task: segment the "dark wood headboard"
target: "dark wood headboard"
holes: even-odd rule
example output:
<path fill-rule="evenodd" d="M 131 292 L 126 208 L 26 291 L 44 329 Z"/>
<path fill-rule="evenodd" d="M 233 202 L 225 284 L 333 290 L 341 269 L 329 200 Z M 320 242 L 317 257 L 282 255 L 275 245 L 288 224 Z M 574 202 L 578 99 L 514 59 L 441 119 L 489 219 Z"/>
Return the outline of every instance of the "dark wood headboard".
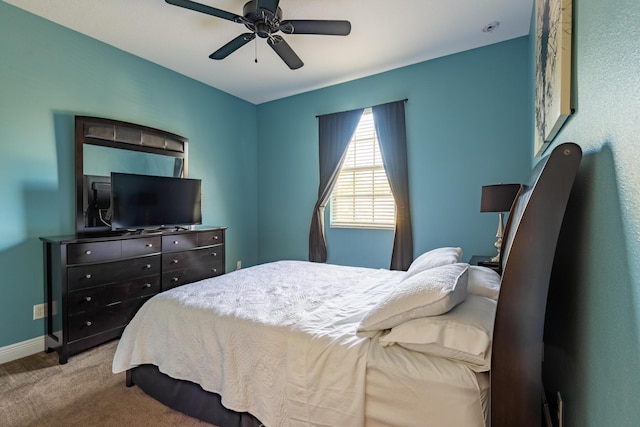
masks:
<path fill-rule="evenodd" d="M 565 143 L 558 146 L 537 164 L 532 172 L 529 182 L 524 184 L 512 208 L 506 228 L 502 262 L 503 269 L 501 289 L 497 308 L 494 331 L 491 368 L 491 426 L 496 427 L 513 427 L 540 426 L 542 419 L 542 364 L 544 323 L 549 282 L 557 242 L 567 203 L 582 156 L 581 148 L 573 143 Z"/>

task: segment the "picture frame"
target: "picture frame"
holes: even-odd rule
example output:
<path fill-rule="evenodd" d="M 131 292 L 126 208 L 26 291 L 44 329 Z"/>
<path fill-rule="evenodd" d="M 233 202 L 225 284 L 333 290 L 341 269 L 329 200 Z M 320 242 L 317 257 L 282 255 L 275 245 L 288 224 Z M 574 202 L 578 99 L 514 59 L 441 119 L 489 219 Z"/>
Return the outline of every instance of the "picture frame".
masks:
<path fill-rule="evenodd" d="M 536 44 L 535 59 L 536 63 L 535 78 L 535 114 L 534 137 L 534 156 L 540 156 L 553 140 L 567 119 L 572 114 L 571 99 L 572 11 L 572 0 L 536 0 L 535 16 L 535 30 Z"/>

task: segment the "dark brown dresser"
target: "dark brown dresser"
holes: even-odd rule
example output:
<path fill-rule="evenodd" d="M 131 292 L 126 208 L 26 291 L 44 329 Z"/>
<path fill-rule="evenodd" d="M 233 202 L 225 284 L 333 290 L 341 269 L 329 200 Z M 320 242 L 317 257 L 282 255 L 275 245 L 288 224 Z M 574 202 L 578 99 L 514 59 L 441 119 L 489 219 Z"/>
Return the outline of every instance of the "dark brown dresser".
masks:
<path fill-rule="evenodd" d="M 159 292 L 206 278 L 225 274 L 225 227 L 199 227 L 194 230 L 80 238 L 75 236 L 43 237 L 45 270 L 45 297 L 47 302 L 45 348 L 47 352 L 58 351 L 60 364 L 66 363 L 69 356 L 120 336 L 127 324 L 146 300 Z"/>

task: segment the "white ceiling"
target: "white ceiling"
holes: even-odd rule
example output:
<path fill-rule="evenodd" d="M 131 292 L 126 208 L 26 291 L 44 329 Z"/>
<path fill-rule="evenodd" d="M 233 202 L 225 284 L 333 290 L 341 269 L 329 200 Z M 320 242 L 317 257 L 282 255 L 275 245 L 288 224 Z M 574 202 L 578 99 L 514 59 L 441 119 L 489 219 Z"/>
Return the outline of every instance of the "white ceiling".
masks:
<path fill-rule="evenodd" d="M 282 35 L 306 65 L 300 69 L 291 71 L 262 39 L 257 38 L 221 61 L 208 59 L 210 54 L 246 30 L 244 25 L 167 4 L 164 0 L 4 0 L 18 7 L 253 103 L 257 104 L 382 72 L 431 59 L 523 36 L 528 34 L 533 0 L 280 0 L 284 19 L 325 19 L 350 20 L 352 29 L 350 36 Z M 247 0 L 200 0 L 204 4 L 240 15 Z M 493 22 L 499 22 L 499 26 L 491 32 L 483 32 L 483 27 Z M 254 62 L 257 50 L 258 64 Z"/>

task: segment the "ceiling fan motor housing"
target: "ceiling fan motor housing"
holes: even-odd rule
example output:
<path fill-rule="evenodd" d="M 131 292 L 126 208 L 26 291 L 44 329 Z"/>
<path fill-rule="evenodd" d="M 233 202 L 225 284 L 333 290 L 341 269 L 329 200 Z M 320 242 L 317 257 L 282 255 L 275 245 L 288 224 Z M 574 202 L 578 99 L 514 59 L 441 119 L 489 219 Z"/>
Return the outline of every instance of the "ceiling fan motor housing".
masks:
<path fill-rule="evenodd" d="M 270 35 L 279 31 L 280 22 L 282 18 L 282 11 L 279 6 L 275 12 L 265 8 L 258 9 L 257 0 L 251 0 L 244 5 L 243 12 L 243 16 L 250 22 L 245 22 L 245 26 L 250 30 L 255 32 L 260 38 L 268 38 Z"/>

